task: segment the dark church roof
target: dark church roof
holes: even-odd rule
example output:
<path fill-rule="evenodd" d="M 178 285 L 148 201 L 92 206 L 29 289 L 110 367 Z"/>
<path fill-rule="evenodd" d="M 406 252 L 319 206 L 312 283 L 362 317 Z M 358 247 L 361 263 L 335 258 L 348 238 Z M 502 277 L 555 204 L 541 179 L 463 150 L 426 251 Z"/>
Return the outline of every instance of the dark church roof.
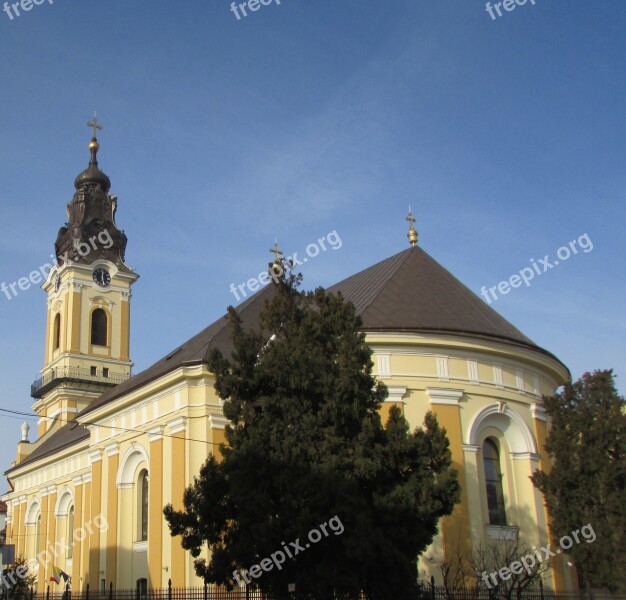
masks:
<path fill-rule="evenodd" d="M 330 287 L 329 291 L 342 294 L 344 298 L 352 302 L 363 321 L 363 330 L 368 331 L 457 334 L 522 346 L 537 351 L 558 361 L 553 355 L 538 346 L 483 301 L 419 247 L 411 247 Z M 210 349 L 216 348 L 228 355 L 232 349 L 228 322 L 225 315 L 145 370 L 106 392 L 76 416 L 78 421 L 89 424 L 89 413 L 181 367 L 206 363 Z M 89 437 L 89 431 L 84 427 L 70 422 L 47 440 L 18 466 L 23 465 L 56 452 Z M 274 285 L 270 284 L 236 307 L 245 328 L 256 327 L 266 300 L 271 300 L 274 294 Z"/>
<path fill-rule="evenodd" d="M 399 331 L 433 333 L 459 333 L 521 344 L 536 350 L 541 350 L 538 346 L 494 310 L 419 247 L 412 247 L 374 265 L 330 287 L 329 291 L 338 292 L 355 304 L 358 314 L 362 317 L 365 331 Z"/>

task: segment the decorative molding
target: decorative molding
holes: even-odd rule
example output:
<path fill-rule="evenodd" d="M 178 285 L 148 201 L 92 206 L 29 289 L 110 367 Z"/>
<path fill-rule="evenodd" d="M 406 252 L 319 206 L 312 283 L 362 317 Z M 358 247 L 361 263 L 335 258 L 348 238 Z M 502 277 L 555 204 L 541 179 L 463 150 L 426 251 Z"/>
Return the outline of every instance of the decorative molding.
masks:
<path fill-rule="evenodd" d="M 218 415 L 210 414 L 208 417 L 212 429 L 222 430 L 231 422 L 227 418 L 222 415 Z"/>
<path fill-rule="evenodd" d="M 151 429 L 146 432 L 148 436 L 148 442 L 152 443 L 163 439 L 164 426 L 162 424 Z"/>
<path fill-rule="evenodd" d="M 479 378 L 478 362 L 475 360 L 471 360 L 467 360 L 468 373 L 470 384 L 474 385 L 478 385 L 480 383 Z"/>
<path fill-rule="evenodd" d="M 493 368 L 494 380 L 496 387 L 502 388 L 503 387 L 503 378 L 502 369 L 500 366 L 494 365 Z"/>
<path fill-rule="evenodd" d="M 168 426 L 169 433 L 173 435 L 178 433 L 185 432 L 187 428 L 187 417 L 181 416 L 167 423 L 167 428 Z"/>
<path fill-rule="evenodd" d="M 534 462 L 539 462 L 540 458 L 539 454 L 532 452 L 520 452 L 516 453 L 512 453 L 509 455 L 512 460 L 530 460 Z"/>
<path fill-rule="evenodd" d="M 477 453 L 479 450 L 479 446 L 468 444 L 463 444 L 462 447 L 464 451 L 468 452 Z"/>
<path fill-rule="evenodd" d="M 404 397 L 407 391 L 407 387 L 389 386 L 387 387 L 389 394 L 385 402 L 389 402 L 400 403 L 405 404 Z"/>
<path fill-rule="evenodd" d="M 392 377 L 390 364 L 391 354 L 386 353 L 384 354 L 376 354 L 377 359 L 378 375 L 379 379 L 389 379 Z"/>
<path fill-rule="evenodd" d="M 107 445 L 105 448 L 106 453 L 109 458 L 119 455 L 120 449 L 120 444 L 118 443 L 114 443 Z"/>
<path fill-rule="evenodd" d="M 548 417 L 547 413 L 545 409 L 542 405 L 537 403 L 533 403 L 530 408 L 531 413 L 534 419 L 541 420 L 546 422 L 548 421 Z"/>
<path fill-rule="evenodd" d="M 473 416 L 465 433 L 464 443 L 470 445 L 478 445 L 480 438 L 480 433 L 485 427 L 492 426 L 501 431 L 507 441 L 511 453 L 537 453 L 537 445 L 533 434 L 525 420 L 516 412 L 506 405 L 502 413 L 500 403 L 494 403 L 481 409 Z"/>
<path fill-rule="evenodd" d="M 516 369 L 516 382 L 517 388 L 521 391 L 525 391 L 524 378 L 524 374 L 522 370 L 520 369 Z"/>
<path fill-rule="evenodd" d="M 93 464 L 102 460 L 103 454 L 102 450 L 98 449 L 97 449 L 90 452 L 89 453 L 89 460 L 90 464 Z"/>
<path fill-rule="evenodd" d="M 436 355 L 437 373 L 440 381 L 449 381 L 448 358 L 448 356 Z"/>
<path fill-rule="evenodd" d="M 459 405 L 464 393 L 463 390 L 440 388 L 426 388 L 425 390 L 431 405 Z"/>

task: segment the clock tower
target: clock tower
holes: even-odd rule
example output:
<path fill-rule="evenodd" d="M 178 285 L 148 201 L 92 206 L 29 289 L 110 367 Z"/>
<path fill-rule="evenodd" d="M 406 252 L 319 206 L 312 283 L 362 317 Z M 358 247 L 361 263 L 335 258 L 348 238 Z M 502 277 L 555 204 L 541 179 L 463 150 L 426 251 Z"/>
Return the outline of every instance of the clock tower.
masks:
<path fill-rule="evenodd" d="M 30 388 L 34 401 L 33 409 L 40 415 L 39 436 L 64 424 L 109 388 L 130 378 L 132 363 L 129 356 L 131 287 L 139 276 L 125 264 L 126 235 L 116 226 L 117 197 L 109 194 L 112 182 L 99 168 L 97 158 L 99 147 L 96 132 L 102 128 L 95 118 L 87 124 L 93 128 L 93 136 L 89 145 L 90 157 L 89 167 L 76 177 L 74 196 L 67 206 L 68 221 L 59 231 L 55 245 L 56 263 L 41 288 L 47 293 L 47 322 L 44 366 L 39 377 Z"/>

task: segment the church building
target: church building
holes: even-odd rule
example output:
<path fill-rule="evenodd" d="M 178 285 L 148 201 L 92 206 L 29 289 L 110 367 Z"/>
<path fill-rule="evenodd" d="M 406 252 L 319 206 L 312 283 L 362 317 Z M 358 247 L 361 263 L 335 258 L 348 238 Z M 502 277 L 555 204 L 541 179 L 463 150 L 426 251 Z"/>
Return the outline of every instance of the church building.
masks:
<path fill-rule="evenodd" d="M 67 207 L 68 221 L 59 231 L 55 245 L 57 261 L 42 287 L 48 298 L 44 364 L 39 378 L 31 387 L 32 405 L 39 418 L 36 440 L 24 427 L 15 462 L 6 470 L 9 490 L 1 499 L 7 506 L 6 543 L 15 545 L 16 554 L 32 559 L 49 552 L 36 568 L 39 592 L 46 589 L 54 566 L 71 576 L 73 591 L 92 589 L 165 588 L 170 578 L 174 587 L 199 586 L 191 557 L 181 547 L 180 538 L 171 538 L 161 510 L 168 502 L 181 509 L 183 493 L 210 453 L 218 452 L 227 423 L 206 362 L 212 348 L 230 351 L 230 335 L 224 315 L 142 372 L 132 375 L 130 351 L 131 288 L 140 278 L 125 262 L 127 238 L 116 224 L 117 197 L 110 194 L 111 182 L 98 165 L 97 123 L 94 118 L 89 165 L 75 180 L 75 192 Z M 550 395 L 570 377 L 566 366 L 515 328 L 419 247 L 411 214 L 408 248 L 330 287 L 355 304 L 373 354 L 374 374 L 387 385 L 390 394 L 382 410 L 384 420 L 391 406 L 400 406 L 412 429 L 421 426 L 426 412 L 431 409 L 447 432 L 463 495 L 452 516 L 442 519 L 436 540 L 419 561 L 419 579 L 440 578 L 440 562 L 460 549 L 470 552 L 484 544 L 519 538 L 527 548 L 549 544 L 548 517 L 541 494 L 528 479 L 538 468 L 549 469 L 549 460 L 543 449 L 549 427 L 541 395 Z M 544 585 L 558 592 L 577 589 L 575 572 L 563 555 L 552 558 Z M 271 283 L 236 307 L 245 326 L 255 327 L 265 300 L 273 293 Z"/>

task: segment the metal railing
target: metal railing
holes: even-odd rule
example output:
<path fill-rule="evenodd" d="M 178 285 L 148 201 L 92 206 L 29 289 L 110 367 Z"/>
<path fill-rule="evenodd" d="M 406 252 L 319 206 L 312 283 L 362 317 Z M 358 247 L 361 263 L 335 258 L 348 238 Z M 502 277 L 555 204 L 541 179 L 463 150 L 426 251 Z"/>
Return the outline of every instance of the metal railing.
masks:
<path fill-rule="evenodd" d="M 34 398 L 39 398 L 47 392 L 63 382 L 86 382 L 111 387 L 116 385 L 124 381 L 130 377 L 124 372 L 109 372 L 106 377 L 102 371 L 94 373 L 88 368 L 84 368 L 68 366 L 60 366 L 51 369 L 45 373 L 31 385 L 31 396 Z"/>
<path fill-rule="evenodd" d="M 38 593 L 33 589 L 28 597 L 21 600 L 272 600 L 272 595 L 263 594 L 260 590 L 251 586 L 235 589 L 231 591 L 206 584 L 202 587 L 173 588 L 170 580 L 167 588 L 157 589 L 148 589 L 138 586 L 134 589 L 114 589 L 111 582 L 107 590 L 90 591 L 88 584 L 83 591 L 72 591 L 69 584 L 59 587 L 60 591 L 52 590 L 49 585 L 45 593 Z M 532 589 L 525 589 L 520 592 L 513 592 L 509 595 L 502 595 L 503 590 L 496 591 L 481 587 L 458 589 L 451 591 L 442 586 L 436 586 L 432 580 L 428 582 L 420 582 L 414 600 L 502 600 L 509 597 L 513 600 L 591 600 L 626 600 L 625 595 L 605 595 L 594 593 L 590 596 L 582 591 L 570 593 L 556 593 L 546 589 L 541 585 Z M 290 596 L 295 600 L 310 597 L 306 594 L 295 592 Z M 367 600 L 363 594 L 360 600 Z"/>

